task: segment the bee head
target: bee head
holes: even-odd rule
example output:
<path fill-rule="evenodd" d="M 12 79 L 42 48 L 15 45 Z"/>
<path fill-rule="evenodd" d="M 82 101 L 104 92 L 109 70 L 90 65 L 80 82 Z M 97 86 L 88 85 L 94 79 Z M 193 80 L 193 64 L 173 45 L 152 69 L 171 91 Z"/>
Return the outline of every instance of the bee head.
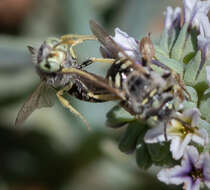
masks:
<path fill-rule="evenodd" d="M 62 65 L 63 65 L 66 59 L 66 46 L 62 44 L 60 46 L 59 43 L 59 39 L 55 38 L 48 38 L 47 40 L 42 43 L 39 49 L 36 49 L 30 46 L 28 46 L 28 48 L 31 53 L 33 57 L 33 60 L 36 66 L 41 71 L 48 73 L 52 73 L 60 71 L 62 69 Z"/>

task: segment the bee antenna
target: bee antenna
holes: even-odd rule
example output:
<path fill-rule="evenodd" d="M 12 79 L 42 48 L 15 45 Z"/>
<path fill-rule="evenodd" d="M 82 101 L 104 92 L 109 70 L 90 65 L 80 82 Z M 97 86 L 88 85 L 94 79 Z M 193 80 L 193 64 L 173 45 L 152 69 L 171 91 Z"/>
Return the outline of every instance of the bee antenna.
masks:
<path fill-rule="evenodd" d="M 31 46 L 27 46 L 28 49 L 32 56 L 32 61 L 35 65 L 37 62 L 37 49 Z"/>
<path fill-rule="evenodd" d="M 35 48 L 31 46 L 27 46 L 27 47 L 29 51 L 32 55 L 35 55 L 37 51 L 36 48 Z"/>

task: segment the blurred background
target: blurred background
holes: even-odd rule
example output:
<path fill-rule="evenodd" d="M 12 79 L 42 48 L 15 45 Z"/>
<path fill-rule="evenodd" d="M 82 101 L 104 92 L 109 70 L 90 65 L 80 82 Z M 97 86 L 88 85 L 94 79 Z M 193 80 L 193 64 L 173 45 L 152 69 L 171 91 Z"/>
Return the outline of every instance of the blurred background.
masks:
<path fill-rule="evenodd" d="M 39 78 L 34 69 L 31 56 L 26 47 L 28 45 L 39 47 L 40 43 L 48 37 L 58 37 L 62 35 L 71 33 L 84 34 L 90 34 L 89 20 L 94 19 L 100 23 L 113 35 L 116 26 L 139 40 L 150 32 L 154 42 L 159 36 L 163 26 L 163 13 L 167 5 L 175 6 L 182 2 L 170 0 L 48 0 L 0 0 L 0 190 L 44 190 L 53 189 L 60 190 L 107 189 L 111 190 L 120 189 L 124 190 L 131 189 L 170 189 L 156 180 L 155 176 L 158 169 L 153 167 L 148 171 L 140 170 L 136 164 L 134 154 L 128 155 L 120 152 L 117 144 L 124 129 L 111 129 L 105 126 L 106 118 L 106 113 L 114 104 L 113 102 L 94 104 L 79 101 L 71 97 L 69 99 L 72 105 L 85 116 L 93 130 L 88 131 L 82 122 L 57 102 L 52 108 L 43 108 L 34 112 L 21 128 L 14 128 L 14 122 L 18 111 L 39 83 Z M 87 42 L 77 47 L 76 51 L 80 61 L 92 56 L 99 57 L 98 42 Z M 106 64 L 94 64 L 88 67 L 88 71 L 95 72 L 103 76 L 107 68 Z"/>

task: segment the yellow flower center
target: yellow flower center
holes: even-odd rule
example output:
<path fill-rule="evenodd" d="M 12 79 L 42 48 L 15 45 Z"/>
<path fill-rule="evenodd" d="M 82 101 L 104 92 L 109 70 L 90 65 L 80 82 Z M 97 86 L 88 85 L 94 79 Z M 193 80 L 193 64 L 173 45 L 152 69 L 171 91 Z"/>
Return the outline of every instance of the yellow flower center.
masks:
<path fill-rule="evenodd" d="M 182 138 L 185 138 L 186 135 L 191 133 L 191 134 L 195 133 L 196 129 L 196 127 L 192 127 L 191 124 L 191 120 L 188 120 L 184 119 L 186 120 L 176 119 L 172 119 L 170 122 L 170 123 L 169 127 L 170 126 L 167 131 L 169 133 L 167 134 L 179 136 Z"/>

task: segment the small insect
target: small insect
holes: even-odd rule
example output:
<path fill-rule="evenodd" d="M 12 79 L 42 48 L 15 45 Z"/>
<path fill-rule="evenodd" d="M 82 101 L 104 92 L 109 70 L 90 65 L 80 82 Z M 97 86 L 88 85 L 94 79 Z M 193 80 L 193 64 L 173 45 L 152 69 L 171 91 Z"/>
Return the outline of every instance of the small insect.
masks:
<path fill-rule="evenodd" d="M 155 52 L 153 44 L 150 38 L 150 34 L 149 32 L 148 36 L 142 38 L 139 45 L 139 51 L 141 52 L 142 58 L 142 62 L 151 63 L 153 58 L 155 57 Z"/>
<path fill-rule="evenodd" d="M 139 47 L 140 52 L 138 52 L 142 54 L 142 61 L 146 62 L 143 64 L 127 56 L 125 52 L 119 47 L 110 35 L 106 33 L 102 27 L 94 21 L 90 21 L 90 27 L 93 33 L 102 44 L 102 49 L 106 51 L 112 57 L 116 59 L 115 61 L 108 70 L 106 77 L 110 86 L 115 89 L 120 90 L 123 97 L 121 104 L 125 109 L 135 116 L 140 119 L 147 119 L 153 117 L 158 121 L 164 121 L 169 119 L 173 111 L 173 107 L 172 102 L 175 98 L 175 94 L 173 93 L 175 81 L 171 74 L 169 70 L 166 71 L 161 75 L 153 70 L 150 66 L 154 55 L 154 49 L 151 41 L 149 37 L 146 37 L 140 42 Z M 121 56 L 118 55 L 123 55 L 123 59 Z"/>
<path fill-rule="evenodd" d="M 83 62 L 80 64 L 78 63 L 77 58 L 74 52 L 73 47 L 87 40 L 93 40 L 97 39 L 93 36 L 73 35 L 67 35 L 60 38 L 49 38 L 41 44 L 39 50 L 29 46 L 28 48 L 32 55 L 36 70 L 39 76 L 41 81 L 37 88 L 24 104 L 18 113 L 15 123 L 15 125 L 21 125 L 29 116 L 35 109 L 45 107 L 51 107 L 54 103 L 56 95 L 58 99 L 62 104 L 62 105 L 81 118 L 84 123 L 89 126 L 87 122 L 83 116 L 75 109 L 71 106 L 68 100 L 63 97 L 64 93 L 68 94 L 77 98 L 84 101 L 95 102 L 101 102 L 118 99 L 119 97 L 115 94 L 119 94 L 116 89 L 111 89 L 108 85 L 105 79 L 101 77 L 91 73 L 84 71 L 83 68 L 92 63 L 97 61 L 110 63 L 109 59 L 102 59 L 93 58 Z"/>

